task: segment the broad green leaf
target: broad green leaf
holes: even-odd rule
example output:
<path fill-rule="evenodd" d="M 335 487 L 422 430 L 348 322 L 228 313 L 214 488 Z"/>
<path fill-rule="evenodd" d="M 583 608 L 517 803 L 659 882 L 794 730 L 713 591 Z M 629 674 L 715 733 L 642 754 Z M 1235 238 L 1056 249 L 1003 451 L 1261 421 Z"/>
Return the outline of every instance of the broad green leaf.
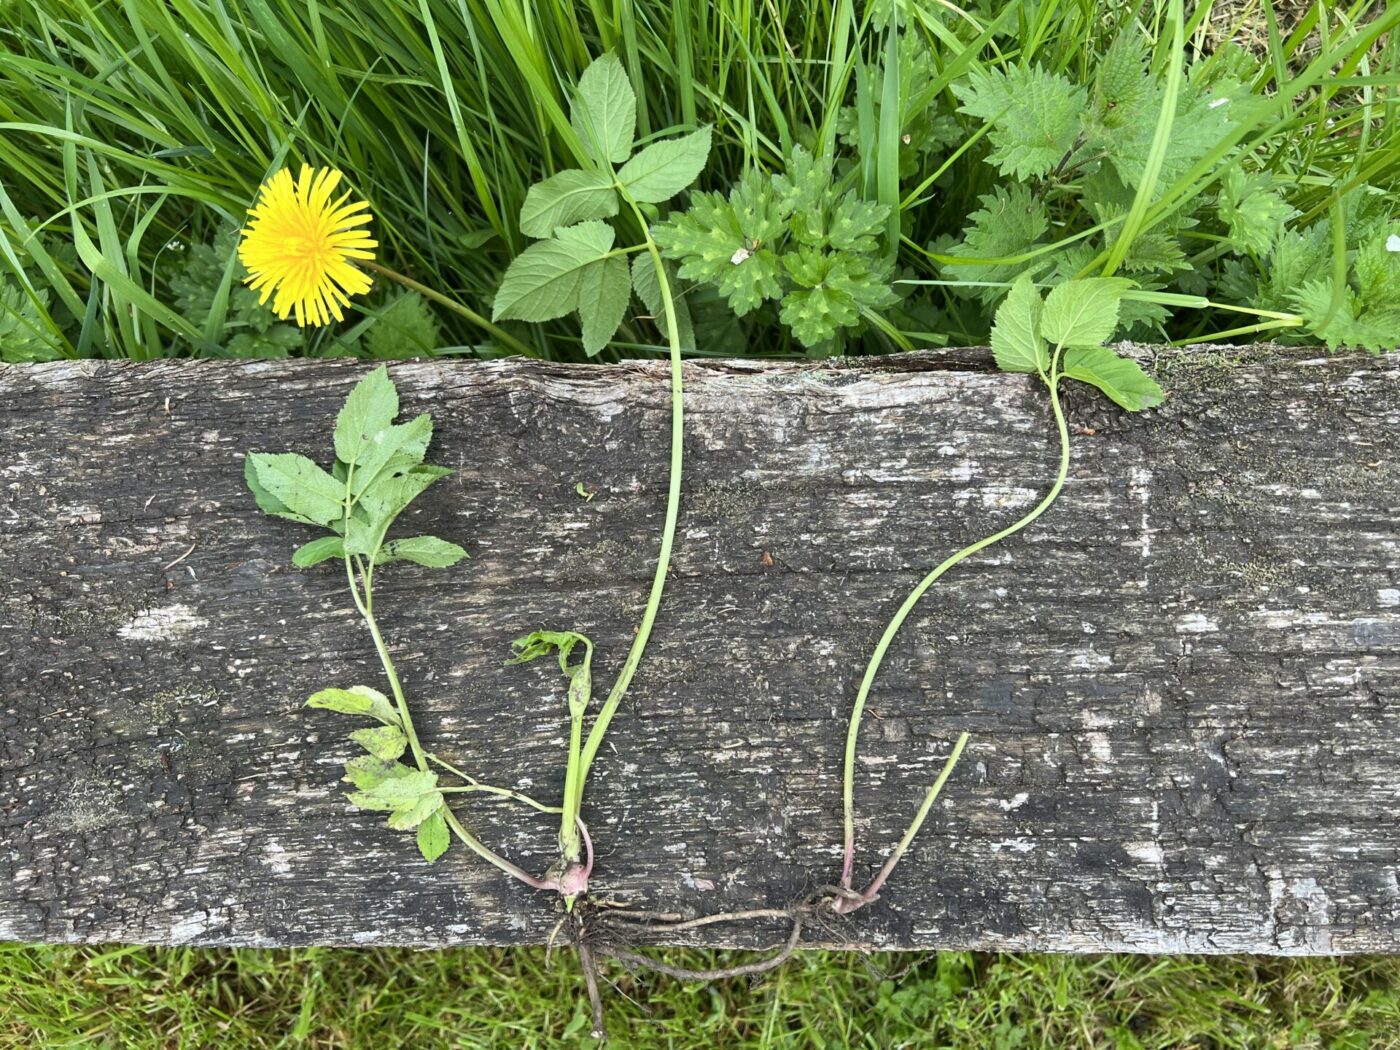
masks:
<path fill-rule="evenodd" d="M 417 841 L 420 852 L 428 863 L 432 863 L 446 851 L 450 843 L 449 829 L 441 806 L 431 814 L 418 826 Z"/>
<path fill-rule="evenodd" d="M 396 561 L 409 561 L 426 567 L 439 568 L 448 567 L 468 556 L 466 551 L 456 544 L 431 536 L 418 536 L 390 541 L 381 548 L 375 559 L 375 565 Z"/>
<path fill-rule="evenodd" d="M 408 743 L 407 737 L 398 727 L 385 725 L 357 730 L 350 734 L 350 738 L 361 746 L 375 758 L 390 761 L 396 760 L 404 753 Z"/>
<path fill-rule="evenodd" d="M 726 198 L 718 193 L 696 193 L 691 196 L 689 208 L 672 216 L 653 230 L 654 238 L 664 249 L 667 258 L 680 260 L 679 275 L 687 280 L 711 282 L 738 316 L 744 316 L 768 300 L 782 297 L 782 265 L 771 246 L 784 235 L 786 211 L 775 197 L 771 178 L 750 170 Z"/>
<path fill-rule="evenodd" d="M 374 435 L 362 452 L 351 479 L 351 492 L 356 499 L 382 475 L 403 473 L 421 464 L 432 437 L 433 429 L 431 418 L 426 412 L 403 424 L 392 425 Z"/>
<path fill-rule="evenodd" d="M 577 309 L 582 270 L 611 250 L 614 233 L 606 223 L 594 221 L 560 231 L 558 236 L 531 245 L 510 264 L 494 300 L 493 320 L 545 321 L 562 316 Z"/>
<path fill-rule="evenodd" d="M 304 524 L 317 525 L 321 523 L 290 511 L 285 505 L 263 486 L 258 477 L 258 473 L 253 454 L 245 456 L 245 480 L 259 508 L 269 515 L 276 516 Z"/>
<path fill-rule="evenodd" d="M 627 260 L 620 256 L 597 261 L 582 272 L 579 291 L 579 313 L 582 324 L 582 336 L 584 349 L 591 357 L 605 349 L 623 320 L 631 298 L 632 284 Z"/>
<path fill-rule="evenodd" d="M 991 343 L 997 365 L 1001 370 L 1011 372 L 1044 373 L 1050 366 L 1049 353 L 1040 335 L 1040 321 L 1043 309 L 1043 303 L 1031 277 L 1027 273 L 1014 283 L 996 314 L 991 336 Z"/>
<path fill-rule="evenodd" d="M 350 714 L 367 714 L 390 726 L 399 726 L 399 719 L 395 710 L 388 698 L 378 691 L 366 686 L 354 686 L 348 689 L 329 688 L 318 691 L 306 701 L 306 706 Z"/>
<path fill-rule="evenodd" d="M 379 551 L 389 528 L 404 509 L 436 480 L 451 472 L 445 468 L 424 466 L 414 468 L 403 474 L 380 476 L 361 496 L 347 525 L 345 536 L 345 549 L 348 553 L 369 556 Z"/>
<path fill-rule="evenodd" d="M 635 255 L 631 268 L 633 285 L 665 340 L 669 340 L 670 336 L 660 283 L 657 278 L 655 262 L 648 251 Z M 674 266 L 663 264 L 671 290 L 679 344 L 682 352 L 693 352 L 696 348 L 694 328 L 689 309 L 684 297 L 680 292 Z"/>
<path fill-rule="evenodd" d="M 374 435 L 388 427 L 398 413 L 399 401 L 395 386 L 388 376 L 386 367 L 380 366 L 363 377 L 351 392 L 337 416 L 334 434 L 334 445 L 338 459 L 348 464 L 356 464 L 362 450 Z"/>
<path fill-rule="evenodd" d="M 1143 371 L 1135 361 L 1121 357 L 1105 347 L 1071 348 L 1065 352 L 1063 369 L 1066 376 L 1095 386 L 1124 409 L 1135 412 L 1161 404 L 1164 398 L 1163 392 L 1156 382 Z"/>
<path fill-rule="evenodd" d="M 537 238 L 551 237 L 558 228 L 571 226 L 581 221 L 607 218 L 618 214 L 619 202 L 610 176 L 605 172 L 568 169 L 530 187 L 520 213 L 520 228 L 526 235 Z"/>
<path fill-rule="evenodd" d="M 364 810 L 392 812 L 397 808 L 395 803 L 378 797 L 364 791 L 349 792 L 345 798 L 353 805 Z"/>
<path fill-rule="evenodd" d="M 361 791 L 368 791 L 386 780 L 400 778 L 414 773 L 415 769 L 401 762 L 382 759 L 370 754 L 359 755 L 345 763 L 346 774 L 341 780 L 352 783 Z"/>
<path fill-rule="evenodd" d="M 1073 147 L 1088 100 L 1087 91 L 1060 74 L 1032 67 L 1011 66 L 1004 70 L 972 70 L 964 80 L 953 81 L 952 90 L 961 102 L 961 111 L 978 117 L 992 125 L 988 137 L 993 147 L 987 159 L 1003 173 L 1022 181 L 1049 173 Z"/>
<path fill-rule="evenodd" d="M 791 327 L 798 340 L 810 348 L 833 338 L 843 329 L 859 324 L 862 311 L 877 311 L 887 308 L 897 301 L 889 285 L 887 265 L 865 256 L 847 253 L 827 253 L 808 248 L 783 255 L 784 266 L 799 289 L 788 292 L 783 298 L 780 319 Z"/>
<path fill-rule="evenodd" d="M 417 827 L 443 806 L 444 798 L 440 792 L 433 790 L 422 795 L 410 803 L 395 809 L 388 819 L 388 826 L 397 830 L 408 830 Z"/>
<path fill-rule="evenodd" d="M 1045 340 L 1058 347 L 1094 347 L 1108 341 L 1118 324 L 1119 303 L 1123 292 L 1131 284 L 1122 278 L 1088 278 L 1064 283 L 1051 290 L 1046 299 L 1041 320 L 1041 334 Z"/>
<path fill-rule="evenodd" d="M 292 559 L 294 565 L 301 568 L 311 567 L 330 558 L 344 557 L 344 542 L 342 537 L 337 535 L 318 538 L 300 546 L 293 554 Z"/>
<path fill-rule="evenodd" d="M 651 203 L 664 202 L 691 185 L 704 167 L 710 151 L 711 131 L 708 126 L 686 136 L 653 143 L 636 154 L 617 173 L 618 182 L 627 194 L 637 201 Z"/>
<path fill-rule="evenodd" d="M 344 487 L 307 457 L 292 453 L 250 453 L 248 457 L 261 488 L 283 505 L 288 512 L 315 523 L 327 526 L 339 523 L 343 513 Z"/>
<path fill-rule="evenodd" d="M 614 53 L 608 52 L 591 63 L 580 79 L 576 98 L 571 109 L 571 124 L 590 155 L 601 164 L 605 160 L 618 164 L 626 161 L 632 149 L 636 118 L 636 97 L 623 66 Z"/>
<path fill-rule="evenodd" d="M 409 773 L 382 781 L 367 792 L 373 797 L 394 803 L 399 808 L 410 806 L 426 795 L 436 794 L 437 774 L 430 771 L 412 770 Z"/>

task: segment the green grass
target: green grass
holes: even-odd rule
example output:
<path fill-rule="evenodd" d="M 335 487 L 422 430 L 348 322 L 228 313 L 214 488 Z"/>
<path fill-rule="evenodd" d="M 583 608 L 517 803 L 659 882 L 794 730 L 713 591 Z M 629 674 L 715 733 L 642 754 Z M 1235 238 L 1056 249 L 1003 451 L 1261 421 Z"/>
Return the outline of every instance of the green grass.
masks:
<path fill-rule="evenodd" d="M 701 186 L 726 191 L 748 167 L 779 171 L 796 143 L 835 155 L 842 184 L 894 207 L 885 238 L 907 280 L 939 277 L 938 258 L 1001 178 L 988 162 L 980 122 L 958 113 L 952 89 L 975 73 L 1029 63 L 1087 84 L 1108 44 L 1128 25 L 1144 32 L 1159 76 L 1190 61 L 1244 71 L 1257 113 L 1188 170 L 1166 177 L 1103 233 L 1079 240 L 1089 222 L 1054 177 L 1036 184 L 1064 224 L 1036 257 L 1078 246 L 1113 269 L 1177 208 L 1209 201 L 1232 165 L 1266 174 L 1303 222 L 1329 215 L 1346 189 L 1364 183 L 1393 192 L 1400 184 L 1400 34 L 1400 8 L 1371 0 L 1305 5 L 1286 0 L 1128 6 L 1115 0 L 971 1 L 962 15 L 933 0 L 903 1 L 904 37 L 930 50 L 931 72 L 912 74 L 880 16 L 893 3 L 835 0 L 395 0 L 349 5 L 300 0 L 8 0 L 0 27 L 0 343 L 7 314 L 44 333 L 56 354 L 136 357 L 229 353 L 230 338 L 249 324 L 226 285 L 239 276 L 230 253 L 195 311 L 172 292 L 185 254 L 239 224 L 260 182 L 276 167 L 303 160 L 340 167 L 374 206 L 384 262 L 486 314 L 503 271 L 526 244 L 515 219 L 530 183 L 579 160 L 579 144 L 567 120 L 569 89 L 592 56 L 614 49 L 638 90 L 640 137 L 712 123 L 716 146 Z M 849 348 L 867 353 L 935 341 L 966 342 L 984 339 L 992 305 L 938 286 L 904 285 L 908 308 Z M 701 353 L 798 350 L 768 312 L 738 327 L 720 317 L 702 325 Z M 1219 232 L 1209 224 L 1182 232 L 1193 271 L 1211 288 L 1223 277 Z M 439 310 L 440 350 L 489 355 L 500 347 L 480 325 Z M 572 360 L 583 356 L 571 321 L 511 329 L 543 356 Z M 1211 310 L 1180 310 L 1167 334 L 1190 339 L 1251 320 Z M 914 120 L 915 141 L 903 147 L 894 102 L 945 121 L 942 139 Z M 639 322 L 621 342 L 625 353 L 658 350 L 655 330 Z M 367 347 L 321 332 L 298 353 Z M 1317 275 L 1345 274 L 1348 246 L 1338 238 L 1338 256 Z M 1231 36 L 1253 42 L 1252 59 L 1219 46 Z M 359 304 L 372 327 L 385 300 L 378 296 Z M 1163 120 L 1160 141 L 1170 152 L 1176 134 Z"/>
<path fill-rule="evenodd" d="M 1278 959 L 1116 956 L 1086 957 L 952 953 L 869 957 L 812 951 L 757 984 L 738 981 L 702 986 L 611 970 L 618 987 L 607 997 L 612 1046 L 646 1048 L 853 1048 L 892 1050 L 903 1047 L 1014 1048 L 1400 1048 L 1400 959 Z M 542 950 L 462 949 L 443 951 L 312 949 L 277 951 L 247 949 L 0 947 L 0 1046 L 109 1048 L 436 1047 L 527 1048 L 587 1044 L 588 1021 L 571 956 L 564 954 L 547 970 Z M 716 953 L 674 952 L 694 966 Z"/>

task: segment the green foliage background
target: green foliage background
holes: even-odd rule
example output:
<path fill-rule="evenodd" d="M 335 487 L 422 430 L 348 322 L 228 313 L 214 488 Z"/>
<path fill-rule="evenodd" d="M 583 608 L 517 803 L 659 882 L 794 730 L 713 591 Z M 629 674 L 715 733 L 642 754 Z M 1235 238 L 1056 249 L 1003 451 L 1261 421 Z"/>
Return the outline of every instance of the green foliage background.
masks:
<path fill-rule="evenodd" d="M 1169 2 L 974 0 L 962 10 L 930 0 L 586 0 L 394 0 L 352 5 L 283 0 L 42 0 L 8 5 L 0 36 L 0 351 L 10 361 L 67 355 L 326 354 L 500 353 L 495 340 L 468 320 L 381 288 L 339 332 L 293 333 L 238 293 L 230 239 L 262 179 L 279 166 L 306 161 L 339 167 L 374 207 L 383 262 L 486 314 L 507 266 L 530 244 L 518 221 L 530 185 L 583 161 L 583 143 L 568 117 L 571 90 L 593 57 L 614 51 L 636 89 L 639 143 L 712 125 L 715 144 L 698 188 L 720 195 L 791 175 L 803 148 L 834 172 L 823 208 L 863 205 L 878 237 L 874 251 L 781 251 L 779 297 L 755 308 L 696 263 L 687 286 L 699 354 L 876 352 L 920 344 L 984 342 L 1004 284 L 1026 268 L 1047 279 L 1108 270 L 1189 298 L 1169 309 L 1144 303 L 1131 333 L 1193 338 L 1255 325 L 1261 319 L 1200 306 L 1200 299 L 1302 316 L 1307 339 L 1381 346 L 1399 344 L 1400 253 L 1393 252 L 1400 128 L 1395 89 L 1400 72 L 1400 8 L 1371 0 L 1307 5 L 1290 0 L 1224 0 L 1177 9 Z M 585 357 L 575 319 L 509 328 L 548 358 Z M 659 352 L 656 326 L 634 313 L 607 356 Z M 1164 112 L 1172 117 L 1158 176 L 1132 214 Z M 886 279 L 957 282 L 959 286 L 888 284 Z M 822 313 L 858 317 L 831 330 Z M 697 197 L 713 216 L 729 202 Z"/>

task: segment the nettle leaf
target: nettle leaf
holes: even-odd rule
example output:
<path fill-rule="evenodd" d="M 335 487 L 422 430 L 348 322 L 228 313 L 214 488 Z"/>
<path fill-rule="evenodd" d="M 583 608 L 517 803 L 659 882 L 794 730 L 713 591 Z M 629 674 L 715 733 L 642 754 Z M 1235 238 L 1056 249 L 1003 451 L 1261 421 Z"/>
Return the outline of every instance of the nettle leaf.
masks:
<path fill-rule="evenodd" d="M 421 822 L 417 830 L 417 843 L 421 854 L 427 863 L 433 863 L 448 849 L 450 842 L 449 830 L 444 813 L 444 807 L 440 807 Z"/>
<path fill-rule="evenodd" d="M 1283 230 L 1285 224 L 1296 212 L 1272 188 L 1270 177 L 1258 175 L 1250 176 L 1237 166 L 1233 166 L 1225 173 L 1217 203 L 1218 213 L 1230 231 L 1230 239 L 1244 250 L 1266 255 Z"/>
<path fill-rule="evenodd" d="M 615 234 L 610 225 L 600 221 L 590 221 L 559 231 L 555 237 L 531 245 L 510 264 L 494 300 L 493 320 L 545 321 L 563 316 L 577 309 L 582 270 L 611 251 Z"/>
<path fill-rule="evenodd" d="M 1178 179 L 1227 135 L 1235 125 L 1240 103 L 1250 97 L 1248 89 L 1223 84 L 1209 90 L 1189 83 L 1182 86 L 1171 131 L 1170 147 L 1166 153 L 1159 176 L 1160 184 L 1167 185 Z M 1154 83 L 1148 96 L 1137 109 L 1134 118 L 1102 137 L 1101 143 L 1109 160 L 1127 185 L 1136 190 L 1145 174 L 1159 113 L 1165 101 L 1165 88 Z"/>
<path fill-rule="evenodd" d="M 1153 83 L 1146 70 L 1149 43 L 1136 26 L 1131 25 L 1121 31 L 1100 61 L 1095 77 L 1092 102 L 1095 117 L 1101 126 L 1108 129 L 1121 127 L 1137 119 L 1142 108 L 1151 96 Z"/>
<path fill-rule="evenodd" d="M 582 338 L 585 351 L 592 356 L 604 350 L 622 322 L 631 299 L 632 284 L 627 260 L 620 256 L 597 261 L 583 271 L 580 282 L 578 311 L 582 325 Z"/>
<path fill-rule="evenodd" d="M 318 691 L 306 701 L 306 706 L 354 715 L 368 715 L 390 726 L 400 727 L 398 715 L 388 698 L 380 692 L 368 686 L 354 686 L 347 689 L 329 688 Z"/>
<path fill-rule="evenodd" d="M 245 460 L 245 478 L 251 470 L 257 485 L 250 485 L 260 506 L 269 513 L 324 526 L 340 523 L 344 510 L 344 486 L 306 457 L 293 453 L 250 453 Z M 265 504 L 263 496 L 270 496 L 274 502 Z"/>
<path fill-rule="evenodd" d="M 301 568 L 310 567 L 332 558 L 344 557 L 344 542 L 342 537 L 338 535 L 318 538 L 302 545 L 293 553 L 292 560 L 294 565 Z"/>
<path fill-rule="evenodd" d="M 962 103 L 960 110 L 992 124 L 988 137 L 993 147 L 987 159 L 1003 173 L 1023 180 L 1049 173 L 1073 147 L 1080 128 L 1080 118 L 1087 104 L 1087 91 L 1064 77 L 1035 67 L 1012 66 L 1005 70 L 971 71 L 965 84 L 954 82 L 951 88 Z"/>
<path fill-rule="evenodd" d="M 448 567 L 468 556 L 467 552 L 456 544 L 431 536 L 419 536 L 390 541 L 381 548 L 374 559 L 375 565 L 396 561 L 409 561 L 426 567 L 439 568 Z"/>
<path fill-rule="evenodd" d="M 657 277 L 655 262 L 648 251 L 635 256 L 631 268 L 633 286 L 661 333 L 663 339 L 669 340 L 670 336 L 661 287 Z M 690 311 L 684 296 L 680 294 L 675 268 L 667 263 L 663 263 L 671 289 L 679 344 L 683 352 L 693 352 L 696 348 L 695 332 Z"/>
<path fill-rule="evenodd" d="M 711 130 L 708 126 L 688 135 L 651 144 L 632 157 L 617 173 L 617 182 L 629 196 L 638 202 L 659 203 L 666 201 L 692 184 L 706 164 L 711 146 Z"/>
<path fill-rule="evenodd" d="M 992 193 L 978 197 L 982 207 L 970 216 L 970 226 L 965 230 L 963 243 L 947 253 L 960 261 L 942 263 L 941 270 L 950 279 L 995 283 L 1009 281 L 1023 272 L 1037 274 L 1050 264 L 1047 259 L 1017 263 L 983 263 L 979 261 L 1021 256 L 1038 246 L 1049 227 L 1049 217 L 1045 204 L 1024 185 L 1016 184 L 1008 187 L 996 186 Z M 1002 295 L 1000 287 L 981 287 L 967 290 L 955 289 L 961 294 L 974 296 L 989 306 Z"/>
<path fill-rule="evenodd" d="M 400 359 L 428 356 L 439 346 L 440 335 L 433 309 L 426 298 L 415 291 L 404 290 L 386 301 L 374 314 L 373 322 L 365 333 L 364 348 L 370 357 L 378 359 Z"/>
<path fill-rule="evenodd" d="M 1041 319 L 1044 305 L 1031 277 L 1026 274 L 1015 282 L 996 313 L 991 335 L 991 343 L 997 365 L 1004 371 L 1044 374 L 1050 366 L 1050 356 L 1040 333 Z"/>
<path fill-rule="evenodd" d="M 1065 376 L 1093 385 L 1127 411 L 1136 412 L 1162 404 L 1165 396 L 1159 385 L 1133 360 L 1121 357 L 1106 347 L 1072 347 L 1064 352 L 1063 372 Z"/>
<path fill-rule="evenodd" d="M 528 191 L 519 215 L 520 229 L 528 236 L 539 238 L 551 237 L 558 228 L 571 226 L 581 221 L 608 218 L 618 214 L 619 202 L 610 175 L 605 172 L 568 169 L 531 186 Z"/>
<path fill-rule="evenodd" d="M 397 760 L 404 752 L 408 745 L 408 738 L 399 727 L 383 726 L 356 730 L 350 734 L 350 738 L 361 746 L 375 758 L 388 761 Z"/>
<path fill-rule="evenodd" d="M 1056 346 L 1067 347 L 1097 346 L 1108 340 L 1118 325 L 1119 305 L 1123 293 L 1132 283 L 1120 278 L 1091 278 L 1067 282 L 1052 289 L 1045 301 L 1040 328 L 1042 337 Z"/>
<path fill-rule="evenodd" d="M 348 465 L 356 463 L 362 450 L 375 435 L 389 426 L 399 411 L 399 400 L 396 388 L 388 376 L 386 367 L 382 366 L 373 370 L 361 379 L 348 396 L 337 416 L 333 439 L 337 458 Z"/>
<path fill-rule="evenodd" d="M 636 121 L 636 101 L 635 94 L 622 64 L 613 52 L 608 52 L 592 62 L 580 78 L 576 95 L 571 111 L 571 124 L 590 155 L 600 163 L 607 161 L 621 163 L 627 160 L 632 148 Z"/>
<path fill-rule="evenodd" d="M 1336 350 L 1348 347 L 1362 347 L 1376 352 L 1400 347 L 1400 310 L 1390 304 L 1378 310 L 1363 310 L 1358 306 L 1356 294 L 1349 288 L 1344 289 L 1340 302 L 1334 305 L 1334 284 L 1330 278 L 1305 281 L 1290 298 L 1291 306 L 1304 318 L 1311 333 L 1325 342 L 1329 349 Z"/>

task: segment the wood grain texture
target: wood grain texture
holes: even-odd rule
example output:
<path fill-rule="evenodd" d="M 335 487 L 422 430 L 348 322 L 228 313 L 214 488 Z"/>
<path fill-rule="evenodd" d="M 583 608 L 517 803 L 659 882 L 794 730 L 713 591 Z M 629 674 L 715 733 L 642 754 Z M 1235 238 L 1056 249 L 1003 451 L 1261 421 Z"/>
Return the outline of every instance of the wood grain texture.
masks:
<path fill-rule="evenodd" d="M 858 873 L 875 870 L 962 728 L 974 739 L 923 834 L 879 903 L 813 941 L 879 947 L 1308 953 L 1400 950 L 1400 523 L 1400 370 L 1396 360 L 1261 348 L 1156 356 L 1169 404 L 1135 418 L 1073 388 L 1074 460 L 1063 499 L 1028 531 L 959 567 L 932 590 L 892 649 L 868 709 L 858 787 Z M 556 920 L 552 901 L 506 880 L 458 847 L 429 869 L 406 836 L 343 802 L 344 719 L 300 706 L 320 686 L 381 682 L 376 659 L 333 564 L 298 572 L 289 553 L 312 532 L 259 514 L 241 481 L 243 452 L 297 450 L 327 461 L 332 417 L 364 365 L 341 362 L 82 364 L 0 368 L 0 938 L 274 945 L 539 943 Z M 1047 399 L 1024 378 L 989 373 L 980 353 L 912 355 L 853 366 L 723 362 L 688 366 L 685 504 L 667 594 L 648 655 L 597 765 L 584 810 L 600 849 L 595 894 L 689 913 L 784 904 L 838 874 L 841 748 L 854 686 L 884 622 L 922 573 L 958 547 L 1010 521 L 1047 488 L 1056 458 Z M 375 600 L 427 745 L 486 779 L 552 797 L 560 791 L 566 719 L 561 679 L 551 666 L 504 667 L 510 640 L 535 628 L 579 628 L 596 641 L 599 692 L 619 667 L 646 598 L 663 511 L 669 409 L 664 364 L 582 367 L 510 361 L 395 365 L 406 411 L 431 410 L 439 433 L 429 459 L 456 468 L 407 517 L 472 551 L 455 569 L 386 568 Z M 497 803 L 460 808 L 487 841 L 533 870 L 552 859 L 554 826 Z M 772 929 L 699 929 L 686 943 L 767 944 Z"/>

